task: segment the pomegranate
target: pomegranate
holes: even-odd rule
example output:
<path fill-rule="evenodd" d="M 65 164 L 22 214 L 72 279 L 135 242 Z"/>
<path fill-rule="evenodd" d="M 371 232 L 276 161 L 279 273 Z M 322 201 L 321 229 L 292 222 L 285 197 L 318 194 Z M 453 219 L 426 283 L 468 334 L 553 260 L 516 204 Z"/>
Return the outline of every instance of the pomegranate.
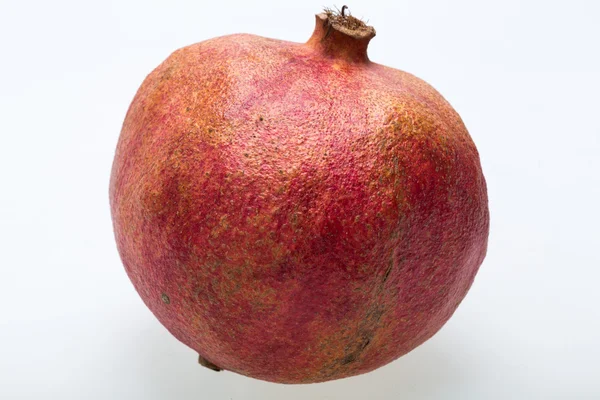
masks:
<path fill-rule="evenodd" d="M 285 383 L 304 383 L 326 381 L 368 372 L 392 361 L 423 343 L 443 326 L 465 296 L 486 253 L 489 224 L 486 185 L 475 146 L 458 114 L 436 90 L 413 75 L 369 61 L 366 46 L 375 35 L 375 29 L 342 11 L 317 14 L 315 31 L 306 43 L 293 43 L 244 34 L 216 38 L 176 50 L 144 80 L 127 113 L 116 151 L 110 183 L 110 202 L 117 246 L 128 276 L 146 305 L 175 337 L 199 353 L 201 364 L 216 370 L 224 369 L 263 380 Z"/>

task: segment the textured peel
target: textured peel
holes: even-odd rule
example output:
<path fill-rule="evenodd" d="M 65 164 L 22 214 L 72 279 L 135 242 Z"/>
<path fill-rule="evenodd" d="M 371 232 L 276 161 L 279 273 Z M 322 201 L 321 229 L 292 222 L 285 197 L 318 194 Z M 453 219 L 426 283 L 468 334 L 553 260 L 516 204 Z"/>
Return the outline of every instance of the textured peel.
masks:
<path fill-rule="evenodd" d="M 172 334 L 200 354 L 201 359 L 214 366 L 264 380 L 289 383 L 319 382 L 368 372 L 390 362 L 424 342 L 443 326 L 466 294 L 486 253 L 489 224 L 486 188 L 477 151 L 457 112 L 431 86 L 410 74 L 370 62 L 365 54 L 370 37 L 353 38 L 337 29 L 330 30 L 320 14 L 313 36 L 305 45 L 248 35 L 234 35 L 216 38 L 177 50 L 147 77 L 134 98 L 124 122 L 113 165 L 110 188 L 110 200 L 117 245 L 127 273 L 145 303 Z"/>

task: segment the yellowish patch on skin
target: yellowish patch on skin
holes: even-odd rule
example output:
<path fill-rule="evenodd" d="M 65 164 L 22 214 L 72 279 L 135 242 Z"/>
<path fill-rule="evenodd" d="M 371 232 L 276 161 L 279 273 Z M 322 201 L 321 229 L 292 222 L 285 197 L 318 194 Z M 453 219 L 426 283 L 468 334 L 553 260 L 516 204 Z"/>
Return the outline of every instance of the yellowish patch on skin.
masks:
<path fill-rule="evenodd" d="M 277 292 L 274 288 L 265 285 L 261 285 L 260 289 L 257 288 L 254 292 L 254 296 L 251 298 L 250 303 L 254 310 L 261 311 L 276 310 L 278 303 L 277 296 Z"/>
<path fill-rule="evenodd" d="M 393 114 L 393 119 L 388 122 L 388 126 L 394 134 L 399 133 L 406 137 L 413 137 L 426 135 L 431 136 L 440 132 L 440 128 L 439 118 L 432 112 L 428 106 L 418 101 L 414 100 L 399 103 L 396 107 Z"/>
<path fill-rule="evenodd" d="M 271 249 L 271 255 L 273 259 L 274 260 L 278 260 L 282 259 L 287 252 L 286 251 L 287 246 L 282 245 L 284 244 L 278 243 L 273 243 Z"/>
<path fill-rule="evenodd" d="M 252 216 L 247 217 L 247 224 L 255 228 L 262 233 L 266 231 L 268 227 L 271 222 L 271 215 L 268 213 L 260 213 L 260 212 Z"/>
<path fill-rule="evenodd" d="M 212 229 L 211 233 L 211 237 L 215 238 L 219 236 L 222 233 L 229 229 L 228 216 L 229 215 L 225 214 L 220 217 L 219 223 Z"/>

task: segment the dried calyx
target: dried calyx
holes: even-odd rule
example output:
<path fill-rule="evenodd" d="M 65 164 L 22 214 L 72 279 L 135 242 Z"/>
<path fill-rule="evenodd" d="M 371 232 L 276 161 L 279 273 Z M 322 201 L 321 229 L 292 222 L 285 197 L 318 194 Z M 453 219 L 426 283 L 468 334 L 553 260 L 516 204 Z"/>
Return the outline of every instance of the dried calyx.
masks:
<path fill-rule="evenodd" d="M 359 19 L 349 15 L 346 5 L 339 11 L 334 11 L 330 9 L 326 9 L 321 13 L 316 15 L 316 22 L 315 29 L 307 44 L 326 56 L 355 63 L 361 63 L 368 62 L 367 51 L 369 42 L 375 35 L 375 29 Z"/>
<path fill-rule="evenodd" d="M 323 13 L 319 15 L 319 16 L 330 29 L 334 29 L 353 38 L 360 39 L 370 39 L 374 37 L 376 33 L 374 28 L 368 25 L 360 19 L 357 18 L 349 14 L 348 7 L 344 5 L 341 10 L 333 10 L 329 8 L 325 8 Z"/>

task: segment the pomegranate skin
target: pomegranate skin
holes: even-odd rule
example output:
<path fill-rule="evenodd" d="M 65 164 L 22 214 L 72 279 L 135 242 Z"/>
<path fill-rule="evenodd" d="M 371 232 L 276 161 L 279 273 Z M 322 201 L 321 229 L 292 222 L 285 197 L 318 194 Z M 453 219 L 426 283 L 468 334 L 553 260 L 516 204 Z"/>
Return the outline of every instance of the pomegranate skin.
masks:
<path fill-rule="evenodd" d="M 117 246 L 127 273 L 146 305 L 174 336 L 200 354 L 203 364 L 274 382 L 289 383 L 320 382 L 364 373 L 389 363 L 423 343 L 445 324 L 466 294 L 486 253 L 489 224 L 486 187 L 477 150 L 460 118 L 447 101 L 428 84 L 410 74 L 370 62 L 365 51 L 374 31 L 353 33 L 326 22 L 329 15 L 320 14 L 312 38 L 304 45 L 243 34 L 212 39 L 177 50 L 145 79 L 128 110 L 116 150 L 110 185 L 110 203 Z"/>

